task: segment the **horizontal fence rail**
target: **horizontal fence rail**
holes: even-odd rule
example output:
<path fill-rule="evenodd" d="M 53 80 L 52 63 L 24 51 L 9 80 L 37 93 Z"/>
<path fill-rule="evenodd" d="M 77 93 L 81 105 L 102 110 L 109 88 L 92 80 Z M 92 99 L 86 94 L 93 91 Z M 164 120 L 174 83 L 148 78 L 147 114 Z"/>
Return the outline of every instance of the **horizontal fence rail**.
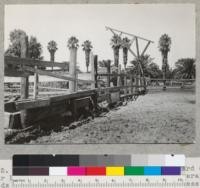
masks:
<path fill-rule="evenodd" d="M 50 61 L 38 60 L 27 58 L 23 58 L 8 56 L 4 56 L 4 61 L 5 65 L 11 65 L 15 66 L 18 65 L 25 66 L 23 65 L 28 66 L 32 66 L 32 67 L 36 66 L 47 67 L 58 67 L 63 69 L 67 69 L 69 64 L 69 62 L 65 63 L 54 62 Z"/>

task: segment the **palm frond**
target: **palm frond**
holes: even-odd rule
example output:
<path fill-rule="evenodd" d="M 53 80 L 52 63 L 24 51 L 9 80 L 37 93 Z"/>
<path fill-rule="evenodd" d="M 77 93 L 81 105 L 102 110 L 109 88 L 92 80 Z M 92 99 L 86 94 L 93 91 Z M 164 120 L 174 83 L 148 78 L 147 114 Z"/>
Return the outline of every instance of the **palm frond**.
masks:
<path fill-rule="evenodd" d="M 67 44 L 67 45 L 69 49 L 74 48 L 76 48 L 76 50 L 79 46 L 78 42 L 80 41 L 75 37 L 73 36 L 69 38 Z"/>

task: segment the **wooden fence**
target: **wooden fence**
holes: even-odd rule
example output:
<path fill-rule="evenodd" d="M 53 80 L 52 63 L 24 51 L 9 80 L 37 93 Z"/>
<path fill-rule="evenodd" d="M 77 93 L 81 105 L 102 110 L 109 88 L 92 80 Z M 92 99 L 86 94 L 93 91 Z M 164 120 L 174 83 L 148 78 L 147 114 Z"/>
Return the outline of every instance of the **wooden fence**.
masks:
<path fill-rule="evenodd" d="M 10 76 L 21 77 L 20 92 L 21 90 L 21 98 L 15 101 L 6 102 L 4 106 L 7 119 L 5 127 L 8 128 L 25 128 L 49 119 L 53 117 L 58 118 L 71 114 L 74 120 L 78 120 L 80 109 L 88 108 L 91 111 L 95 111 L 98 107 L 98 103 L 105 101 L 109 103 L 115 103 L 121 100 L 125 100 L 127 98 L 132 98 L 141 94 L 144 94 L 146 90 L 146 83 L 145 78 L 141 78 L 140 76 L 135 76 L 125 73 L 121 73 L 121 68 L 119 65 L 117 73 L 111 73 L 111 66 L 109 62 L 106 68 L 107 71 L 103 73 L 98 71 L 98 56 L 91 53 L 90 61 L 91 65 L 91 79 L 86 80 L 77 78 L 77 72 L 73 76 L 66 72 L 67 64 L 65 63 L 52 62 L 48 61 L 35 60 L 24 57 L 24 58 L 11 57 L 5 56 L 4 60 L 5 66 L 5 76 Z M 39 97 L 39 75 L 44 75 L 57 78 L 68 81 L 71 84 L 65 94 L 54 96 L 49 96 L 42 98 Z M 77 88 L 77 83 L 90 84 L 90 89 L 83 91 L 79 91 Z M 29 77 L 30 75 L 34 76 L 34 82 L 32 87 L 33 91 L 33 97 L 30 97 L 29 90 L 29 84 L 30 86 Z M 66 74 L 60 74 L 55 71 L 51 71 L 45 70 L 49 67 L 58 67 L 58 70 L 63 70 Z M 73 66 L 76 66 L 76 58 L 70 58 L 69 69 Z M 117 84 L 111 87 L 111 78 L 117 78 Z"/>

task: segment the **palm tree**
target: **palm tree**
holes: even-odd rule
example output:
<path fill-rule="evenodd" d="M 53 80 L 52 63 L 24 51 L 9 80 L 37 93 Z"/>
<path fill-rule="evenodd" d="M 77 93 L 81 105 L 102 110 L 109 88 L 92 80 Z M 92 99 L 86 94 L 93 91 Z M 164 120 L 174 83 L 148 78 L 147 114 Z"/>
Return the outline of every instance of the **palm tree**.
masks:
<path fill-rule="evenodd" d="M 155 62 L 153 62 L 153 58 L 150 57 L 150 55 L 146 55 L 148 54 L 144 55 L 140 57 L 140 61 L 144 76 L 149 76 L 150 70 L 149 71 L 151 65 Z M 140 75 L 140 69 L 138 67 L 138 58 L 136 58 L 132 61 L 131 62 L 132 66 L 133 64 L 133 72 L 138 75 Z"/>
<path fill-rule="evenodd" d="M 111 39 L 111 43 L 110 43 L 113 49 L 114 55 L 114 64 L 117 68 L 119 64 L 119 50 L 121 46 L 121 37 L 120 36 L 115 34 Z"/>
<path fill-rule="evenodd" d="M 50 53 L 50 61 L 54 62 L 55 58 L 55 53 L 58 48 L 57 47 L 57 43 L 56 42 L 52 40 L 52 41 L 49 42 L 47 48 Z M 53 71 L 53 67 L 52 65 L 52 69 Z"/>
<path fill-rule="evenodd" d="M 86 64 L 87 72 L 88 74 L 88 69 L 89 65 L 90 61 L 89 63 L 90 59 L 90 55 L 91 49 L 94 47 L 90 44 L 92 43 L 88 40 L 84 41 L 83 45 L 82 43 L 83 51 L 85 51 L 85 56 Z"/>
<path fill-rule="evenodd" d="M 168 52 L 170 51 L 171 43 L 171 38 L 166 34 L 164 34 L 160 37 L 158 47 L 162 55 L 162 69 L 163 73 L 164 85 L 163 89 L 165 90 L 166 88 L 166 84 L 165 86 L 166 82 L 165 83 L 167 68 L 168 66 L 169 68 L 168 63 Z"/>
<path fill-rule="evenodd" d="M 190 58 L 186 58 L 184 59 L 179 59 L 175 64 L 176 68 L 174 70 L 175 77 L 181 79 L 194 79 L 195 77 L 195 59 Z"/>
<path fill-rule="evenodd" d="M 126 68 L 128 57 L 128 50 L 131 44 L 130 43 L 130 39 L 129 39 L 126 37 L 122 39 L 122 43 L 123 53 L 123 59 L 125 70 Z"/>
<path fill-rule="evenodd" d="M 75 37 L 73 36 L 71 37 L 70 37 L 67 43 L 68 48 L 71 49 L 77 49 L 79 46 L 78 42 L 80 41 Z"/>

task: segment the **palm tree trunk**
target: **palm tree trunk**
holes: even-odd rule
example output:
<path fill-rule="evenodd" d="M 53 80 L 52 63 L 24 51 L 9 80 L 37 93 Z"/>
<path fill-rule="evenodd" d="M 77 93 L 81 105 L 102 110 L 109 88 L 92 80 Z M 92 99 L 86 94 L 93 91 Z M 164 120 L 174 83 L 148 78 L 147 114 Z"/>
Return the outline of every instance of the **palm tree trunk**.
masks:
<path fill-rule="evenodd" d="M 88 74 L 89 61 L 90 55 L 90 51 L 87 51 L 86 49 L 85 53 L 86 65 L 87 72 Z"/>
<path fill-rule="evenodd" d="M 127 62 L 128 54 L 128 49 L 127 48 L 123 48 L 123 54 L 124 68 L 126 69 Z"/>
<path fill-rule="evenodd" d="M 114 53 L 114 64 L 117 68 L 119 64 L 119 48 L 115 48 L 113 49 Z"/>
<path fill-rule="evenodd" d="M 76 69 L 77 57 L 77 48 L 71 48 L 70 51 L 70 65 L 69 70 L 70 76 L 76 79 L 77 77 Z M 69 81 L 69 89 L 71 93 L 74 92 L 76 92 L 77 88 L 77 81 Z"/>
<path fill-rule="evenodd" d="M 54 62 L 54 58 L 56 58 L 54 56 L 55 52 L 50 52 L 50 61 L 53 62 Z M 52 72 L 53 70 L 53 65 L 52 67 Z"/>
<path fill-rule="evenodd" d="M 162 62 L 163 76 L 163 90 L 166 90 L 166 77 L 167 63 L 167 53 L 163 53 L 162 55 L 163 57 L 162 58 Z"/>

